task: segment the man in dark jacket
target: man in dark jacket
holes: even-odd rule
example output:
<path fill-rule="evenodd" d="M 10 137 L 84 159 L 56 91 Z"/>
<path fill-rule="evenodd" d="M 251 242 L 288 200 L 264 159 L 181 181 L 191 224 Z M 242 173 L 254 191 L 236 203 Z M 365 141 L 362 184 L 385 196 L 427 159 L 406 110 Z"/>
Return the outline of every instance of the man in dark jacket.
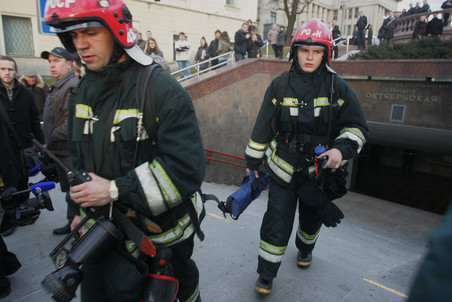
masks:
<path fill-rule="evenodd" d="M 357 41 L 358 49 L 360 50 L 364 50 L 366 49 L 365 44 L 365 32 L 368 26 L 368 20 L 367 18 L 361 10 L 359 13 L 359 18 L 356 24 L 357 30 Z"/>
<path fill-rule="evenodd" d="M 447 0 L 443 2 L 441 6 L 442 9 L 448 9 L 452 8 L 452 0 Z M 443 27 L 444 27 L 448 25 L 448 21 L 450 16 L 450 13 L 448 12 L 444 12 L 443 17 Z"/>
<path fill-rule="evenodd" d="M 47 148 L 53 153 L 70 169 L 71 163 L 69 155 L 68 143 L 67 114 L 68 101 L 72 88 L 76 87 L 79 81 L 72 68 L 73 64 L 73 56 L 65 49 L 61 47 L 55 47 L 51 52 L 45 51 L 40 54 L 42 58 L 48 60 L 51 73 L 56 80 L 47 99 L 43 115 L 45 140 Z M 68 223 L 64 226 L 53 230 L 53 234 L 62 235 L 70 232 L 70 225 L 75 215 L 78 214 L 78 208 L 73 202 L 67 194 L 66 199 L 68 203 L 67 214 Z M 57 169 L 62 192 L 68 192 L 68 183 L 63 170 L 59 166 Z"/>
<path fill-rule="evenodd" d="M 9 132 L 8 127 L 4 120 L 0 118 L 0 153 L 2 157 L 0 161 L 0 194 L 4 192 L 5 189 L 16 186 L 16 182 L 21 179 L 21 168 L 20 163 L 17 157 L 18 151 L 14 142 L 11 141 L 11 136 Z M 6 277 L 16 272 L 21 266 L 15 254 L 9 251 L 8 250 L 2 236 L 0 234 L 0 299 L 9 295 L 11 291 L 10 280 Z M 2 220 L 2 204 L 0 204 L 0 223 Z"/>
<path fill-rule="evenodd" d="M 239 61 L 244 59 L 247 52 L 248 45 L 248 41 L 250 37 L 250 35 L 248 31 L 248 27 L 249 27 L 247 23 L 243 23 L 241 29 L 238 30 L 235 34 L 234 46 L 235 56 L 235 61 Z"/>
<path fill-rule="evenodd" d="M 122 0 L 108 0 L 102 8 L 96 1 L 78 0 L 68 7 L 50 6 L 45 14 L 46 23 L 54 28 L 66 49 L 71 52 L 77 51 L 86 64 L 86 73 L 76 94 L 70 97 L 68 116 L 69 148 L 74 170 L 86 170 L 93 180 L 74 186 L 70 189 L 72 199 L 81 206 L 80 212 L 82 216 L 87 207 L 101 207 L 107 205 L 113 210 L 113 217 L 121 208 L 137 217 L 131 221 L 146 235 L 140 239 L 150 247 L 149 238 L 158 249 L 164 248 L 171 251 L 171 263 L 175 277 L 180 282 L 177 297 L 181 302 L 200 301 L 199 284 L 199 272 L 195 263 L 191 258 L 194 246 L 194 235 L 205 212 L 199 191 L 205 172 L 205 155 L 194 108 L 189 96 L 180 84 L 167 72 L 160 72 L 150 77 L 151 82 L 145 82 L 145 86 L 153 85 L 151 93 L 136 93 L 143 72 L 148 72 L 154 60 L 142 52 L 136 44 L 138 34 L 133 26 L 132 14 Z M 142 244 L 127 236 L 127 241 L 118 243 L 115 248 L 108 249 L 96 263 L 83 263 L 82 268 L 81 301 L 138 301 L 144 285 L 143 271 L 138 271 L 135 265 L 138 259 L 130 261 L 131 257 L 146 258 Z M 141 107 L 146 103 L 153 107 L 156 115 Z M 82 218 L 76 215 L 71 226 L 75 227 Z"/>
<path fill-rule="evenodd" d="M 441 36 L 443 32 L 443 22 L 438 18 L 437 17 L 437 12 L 433 12 L 433 18 L 428 22 L 427 29 L 427 36 L 430 37 L 441 37 Z"/>
<path fill-rule="evenodd" d="M 284 26 L 280 26 L 280 30 L 278 31 L 278 35 L 277 37 L 278 41 L 277 43 L 279 55 L 279 59 L 282 59 L 283 55 L 283 49 L 287 39 L 287 34 Z"/>
<path fill-rule="evenodd" d="M 17 64 L 11 57 L 5 56 L 0 56 L 0 102 L 6 112 L 18 138 L 15 142 L 19 150 L 32 147 L 32 140 L 34 136 L 39 141 L 44 143 L 44 136 L 42 132 L 40 124 L 39 113 L 32 92 L 29 90 L 17 80 L 15 78 L 17 71 Z M 17 224 L 14 216 L 5 217 L 3 221 L 1 231 L 4 236 L 9 235 L 13 232 Z M 23 173 L 22 178 L 17 183 L 16 190 L 23 190 L 28 188 L 28 176 Z M 22 195 L 18 200 L 19 203 L 28 199 L 29 194 L 27 193 Z"/>
<path fill-rule="evenodd" d="M 252 25 L 248 28 L 250 29 L 250 34 L 251 36 L 249 40 L 248 51 L 248 58 L 259 58 L 260 56 L 260 49 L 264 44 L 264 43 L 261 37 L 257 32 L 257 30 L 256 26 Z"/>
<path fill-rule="evenodd" d="M 336 23 L 338 22 L 334 19 L 332 22 L 332 39 L 337 41 L 334 42 L 335 44 L 341 41 L 338 41 L 336 39 L 340 37 L 341 35 L 341 33 L 339 27 Z M 334 58 L 338 58 L 338 46 L 336 45 L 333 47 Z"/>
<path fill-rule="evenodd" d="M 381 28 L 381 37 L 383 42 L 390 44 L 392 39 L 394 35 L 394 31 L 397 26 L 397 22 L 394 16 L 392 11 L 388 11 L 388 17 L 385 19 Z"/>
<path fill-rule="evenodd" d="M 213 58 L 217 56 L 218 54 L 217 52 L 219 40 L 221 36 L 221 32 L 220 30 L 216 30 L 215 33 L 215 39 L 211 41 L 207 50 L 208 59 L 209 58 Z M 218 64 L 218 59 L 216 59 L 211 61 L 211 65 L 212 67 Z"/>

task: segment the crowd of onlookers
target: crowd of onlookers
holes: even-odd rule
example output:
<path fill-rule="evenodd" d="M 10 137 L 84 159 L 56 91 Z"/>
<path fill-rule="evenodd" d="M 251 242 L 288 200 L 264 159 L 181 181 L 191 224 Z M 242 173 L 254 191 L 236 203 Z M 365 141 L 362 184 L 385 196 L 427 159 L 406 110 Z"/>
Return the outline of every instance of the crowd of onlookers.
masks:
<path fill-rule="evenodd" d="M 262 55 L 261 49 L 264 45 L 264 41 L 261 35 L 257 33 L 257 27 L 253 25 L 251 19 L 241 25 L 241 28 L 235 33 L 234 42 L 231 46 L 231 40 L 227 31 L 216 30 L 214 34 L 215 38 L 209 43 L 203 35 L 200 40 L 193 62 L 195 64 L 199 63 L 199 70 L 204 70 L 210 67 L 208 60 L 214 58 L 210 63 L 211 67 L 217 66 L 217 68 L 223 66 L 228 59 L 225 54 L 233 50 L 235 61 L 239 61 L 245 58 L 260 58 Z M 191 65 L 191 45 L 184 32 L 180 32 L 174 46 L 176 53 L 176 60 L 180 74 L 180 80 L 191 75 L 190 67 Z M 282 59 L 283 55 L 283 48 L 287 39 L 287 34 L 284 26 L 280 26 L 278 30 L 277 24 L 273 24 L 271 29 L 268 33 L 267 38 L 272 47 L 276 58 Z M 151 56 L 155 56 L 164 57 L 162 52 L 159 48 L 156 41 L 152 36 L 152 32 L 147 30 L 146 34 L 147 40 L 144 40 L 141 32 L 139 35 L 138 44 L 145 53 Z"/>

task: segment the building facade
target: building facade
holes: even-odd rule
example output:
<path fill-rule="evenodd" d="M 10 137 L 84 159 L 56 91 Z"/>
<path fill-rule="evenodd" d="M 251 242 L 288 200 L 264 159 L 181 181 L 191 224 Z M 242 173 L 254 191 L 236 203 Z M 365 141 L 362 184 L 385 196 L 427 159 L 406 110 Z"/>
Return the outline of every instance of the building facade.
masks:
<path fill-rule="evenodd" d="M 133 15 L 134 25 L 146 38 L 145 31 L 151 31 L 164 55 L 165 59 L 172 63 L 175 59 L 174 43 L 178 36 L 179 32 L 184 32 L 191 45 L 191 57 L 194 57 L 200 44 L 200 39 L 204 36 L 209 43 L 213 40 L 215 30 L 227 31 L 232 40 L 236 31 L 241 28 L 241 24 L 249 19 L 256 20 L 257 14 L 258 0 L 210 0 L 206 1 L 200 0 L 163 0 L 159 1 L 151 0 L 124 0 Z M 0 0 L 0 54 L 14 57 L 19 65 L 19 75 L 26 69 L 33 68 L 41 75 L 49 75 L 48 64 L 40 57 L 40 53 L 45 50 L 50 50 L 61 44 L 57 36 L 49 31 L 39 16 L 43 13 L 46 0 L 23 0 L 12 2 L 8 0 Z M 61 3 L 74 0 L 48 0 Z"/>
<path fill-rule="evenodd" d="M 334 19 L 336 20 L 342 34 L 352 35 L 358 16 L 359 11 L 363 11 L 373 28 L 373 35 L 376 36 L 388 11 L 397 9 L 398 0 L 379 0 L 375 1 L 367 0 L 316 0 L 312 1 L 306 0 L 299 5 L 299 10 L 306 4 L 302 13 L 298 15 L 294 27 L 293 35 L 300 25 L 302 21 L 308 21 L 313 18 L 317 18 L 327 23 Z M 265 39 L 268 31 L 273 23 L 281 25 L 287 26 L 287 18 L 285 13 L 282 9 L 283 7 L 283 0 L 260 0 L 258 12 L 259 16 L 259 32 L 263 33 Z M 294 1 L 288 0 L 289 4 Z"/>

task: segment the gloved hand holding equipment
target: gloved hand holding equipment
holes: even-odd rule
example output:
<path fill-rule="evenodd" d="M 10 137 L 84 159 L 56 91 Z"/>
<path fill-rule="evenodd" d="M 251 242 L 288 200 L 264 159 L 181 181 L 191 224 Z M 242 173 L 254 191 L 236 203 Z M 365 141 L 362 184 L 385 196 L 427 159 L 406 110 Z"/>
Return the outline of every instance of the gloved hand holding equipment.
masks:
<path fill-rule="evenodd" d="M 251 202 L 259 197 L 261 192 L 266 188 L 270 180 L 269 173 L 263 170 L 259 170 L 259 178 L 256 178 L 254 173 L 252 172 L 248 175 L 244 177 L 241 187 L 227 198 L 226 202 L 219 202 L 218 207 L 223 213 L 225 216 L 225 213 L 229 213 L 234 220 L 237 220 L 241 213 L 248 207 Z"/>
<path fill-rule="evenodd" d="M 316 157 L 314 161 L 317 163 L 315 170 L 316 174 L 316 184 L 318 188 L 324 192 L 326 201 L 318 208 L 318 215 L 326 227 L 336 227 L 344 217 L 343 212 L 331 201 L 345 195 L 347 191 L 346 186 L 346 174 L 344 169 L 341 165 L 338 169 L 324 168 L 323 167 L 328 160 L 328 157 L 320 158 Z M 327 150 L 324 146 L 319 146 L 314 150 L 317 156 L 323 153 Z"/>

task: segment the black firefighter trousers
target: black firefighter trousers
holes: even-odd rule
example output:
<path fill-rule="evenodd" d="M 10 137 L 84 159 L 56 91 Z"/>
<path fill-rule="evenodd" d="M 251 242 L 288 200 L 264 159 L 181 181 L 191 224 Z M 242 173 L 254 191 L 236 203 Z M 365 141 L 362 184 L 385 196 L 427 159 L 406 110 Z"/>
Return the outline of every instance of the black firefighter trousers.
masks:
<path fill-rule="evenodd" d="M 273 179 L 273 177 L 270 178 L 269 197 L 267 209 L 262 222 L 260 233 L 261 241 L 258 262 L 257 273 L 265 279 L 270 280 L 276 277 L 279 268 L 292 231 L 297 205 L 299 210 L 299 225 L 295 241 L 297 248 L 304 254 L 310 253 L 314 248 L 316 240 L 322 224 L 321 220 L 318 217 L 316 208 L 304 205 L 302 196 L 308 196 L 312 193 L 305 190 L 300 194 L 300 187 L 305 182 L 314 180 L 295 174 L 290 184 L 283 186 Z M 312 194 L 317 194 L 313 191 Z"/>

